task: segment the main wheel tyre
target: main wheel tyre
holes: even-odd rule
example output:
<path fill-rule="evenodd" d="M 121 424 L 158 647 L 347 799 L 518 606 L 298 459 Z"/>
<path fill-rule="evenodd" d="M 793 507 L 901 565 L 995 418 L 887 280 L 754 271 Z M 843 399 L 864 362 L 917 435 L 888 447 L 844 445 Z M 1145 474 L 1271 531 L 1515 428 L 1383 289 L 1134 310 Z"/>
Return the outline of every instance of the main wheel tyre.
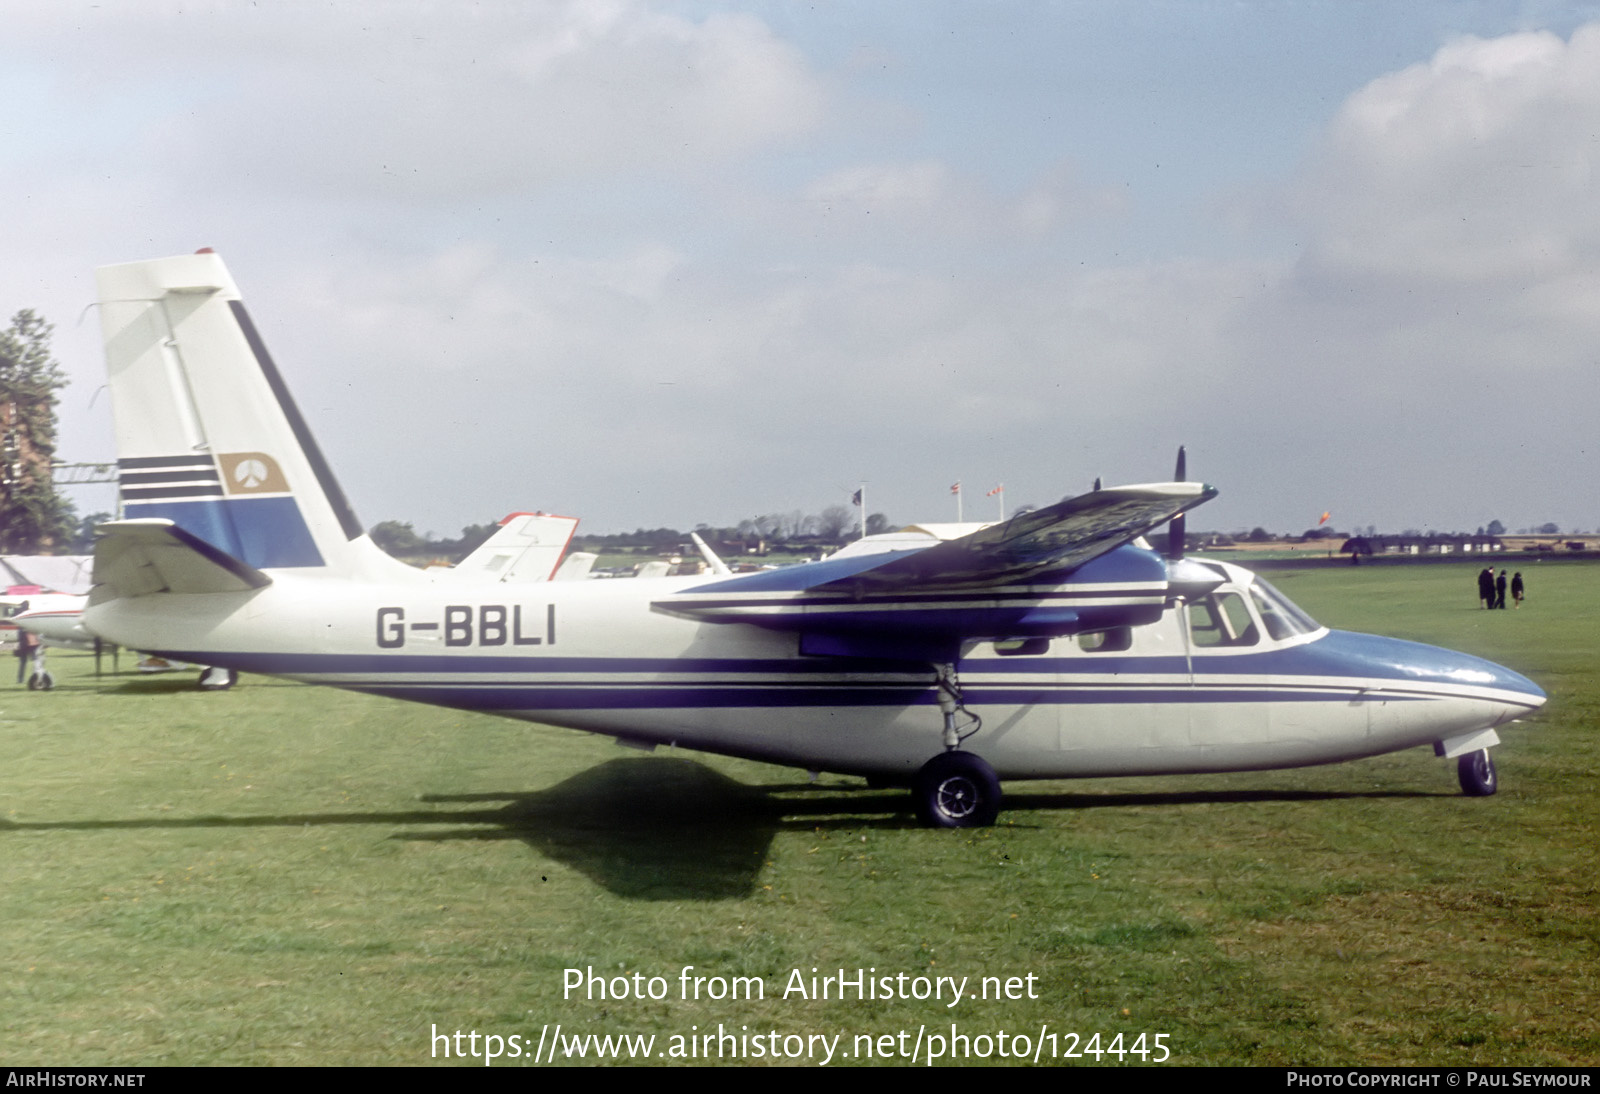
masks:
<path fill-rule="evenodd" d="M 1496 792 L 1498 784 L 1497 773 L 1493 759 L 1488 748 L 1462 756 L 1458 759 L 1458 779 L 1463 792 L 1470 796 L 1489 796 Z"/>
<path fill-rule="evenodd" d="M 237 679 L 237 674 L 234 669 L 212 666 L 203 670 L 199 679 L 199 687 L 204 690 L 226 690 L 232 687 Z"/>
<path fill-rule="evenodd" d="M 999 812 L 1001 797 L 999 781 L 993 769 L 978 755 L 961 751 L 949 751 L 934 757 L 920 769 L 914 781 L 913 792 L 919 820 L 926 826 L 948 828 L 985 827 L 993 824 Z"/>
<path fill-rule="evenodd" d="M 27 687 L 31 690 L 53 690 L 55 683 L 53 677 L 48 671 L 33 672 L 28 678 Z"/>

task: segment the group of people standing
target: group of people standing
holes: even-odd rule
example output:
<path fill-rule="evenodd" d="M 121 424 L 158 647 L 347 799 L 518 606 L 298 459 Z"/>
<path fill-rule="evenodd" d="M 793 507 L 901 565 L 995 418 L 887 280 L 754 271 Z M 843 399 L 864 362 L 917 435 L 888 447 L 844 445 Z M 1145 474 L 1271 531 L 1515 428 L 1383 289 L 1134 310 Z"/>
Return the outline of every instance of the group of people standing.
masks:
<path fill-rule="evenodd" d="M 1497 577 L 1493 566 L 1482 569 L 1478 576 L 1479 599 L 1486 609 L 1505 609 L 1508 587 L 1507 571 L 1502 567 Z M 1524 584 L 1522 574 L 1518 572 L 1510 579 L 1509 588 L 1515 607 L 1519 607 L 1524 597 Z"/>

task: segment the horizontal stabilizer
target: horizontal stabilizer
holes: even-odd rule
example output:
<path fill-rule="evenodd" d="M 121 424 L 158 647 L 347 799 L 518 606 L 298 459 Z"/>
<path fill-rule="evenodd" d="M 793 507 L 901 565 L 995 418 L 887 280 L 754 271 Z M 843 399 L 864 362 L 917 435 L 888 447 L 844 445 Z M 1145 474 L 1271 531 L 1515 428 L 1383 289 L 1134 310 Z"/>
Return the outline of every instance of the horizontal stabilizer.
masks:
<path fill-rule="evenodd" d="M 97 604 L 121 597 L 134 597 L 160 593 L 220 593 L 249 591 L 271 585 L 271 577 L 223 552 L 166 519 L 150 518 L 107 523 L 97 527 L 101 537 L 95 544 L 94 583 L 90 604 Z"/>

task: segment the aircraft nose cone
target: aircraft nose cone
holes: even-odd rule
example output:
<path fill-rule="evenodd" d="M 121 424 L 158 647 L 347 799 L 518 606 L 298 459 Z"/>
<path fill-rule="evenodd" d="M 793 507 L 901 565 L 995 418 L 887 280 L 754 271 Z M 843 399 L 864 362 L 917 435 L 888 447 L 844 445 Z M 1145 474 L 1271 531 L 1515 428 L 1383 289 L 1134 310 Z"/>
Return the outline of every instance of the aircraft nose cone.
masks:
<path fill-rule="evenodd" d="M 1493 686 L 1520 693 L 1531 703 L 1530 709 L 1535 709 L 1547 701 L 1547 694 L 1533 681 L 1517 672 L 1492 662 L 1484 662 L 1496 675 L 1496 681 Z"/>
<path fill-rule="evenodd" d="M 1446 655 L 1455 663 L 1440 673 L 1440 678 L 1452 682 L 1493 689 L 1507 693 L 1506 700 L 1514 705 L 1525 706 L 1529 711 L 1546 703 L 1547 695 L 1538 685 L 1525 676 L 1500 664 L 1470 655 L 1423 646 L 1423 649 Z"/>
<path fill-rule="evenodd" d="M 1329 634 L 1339 652 L 1363 661 L 1383 676 L 1425 684 L 1453 685 L 1483 691 L 1482 697 L 1506 704 L 1508 708 L 1515 708 L 1514 718 L 1546 703 L 1547 695 L 1536 683 L 1520 673 L 1491 661 L 1468 654 L 1410 641 L 1344 632 Z"/>

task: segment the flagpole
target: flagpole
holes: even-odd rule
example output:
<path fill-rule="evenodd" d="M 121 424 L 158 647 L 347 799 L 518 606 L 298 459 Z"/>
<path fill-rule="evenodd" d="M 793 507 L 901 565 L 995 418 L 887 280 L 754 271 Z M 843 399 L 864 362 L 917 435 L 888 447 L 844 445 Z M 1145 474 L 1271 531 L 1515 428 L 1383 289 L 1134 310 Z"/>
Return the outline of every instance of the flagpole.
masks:
<path fill-rule="evenodd" d="M 952 493 L 956 496 L 957 504 L 957 523 L 963 523 L 963 518 L 961 484 L 960 480 L 957 480 L 952 487 Z"/>

